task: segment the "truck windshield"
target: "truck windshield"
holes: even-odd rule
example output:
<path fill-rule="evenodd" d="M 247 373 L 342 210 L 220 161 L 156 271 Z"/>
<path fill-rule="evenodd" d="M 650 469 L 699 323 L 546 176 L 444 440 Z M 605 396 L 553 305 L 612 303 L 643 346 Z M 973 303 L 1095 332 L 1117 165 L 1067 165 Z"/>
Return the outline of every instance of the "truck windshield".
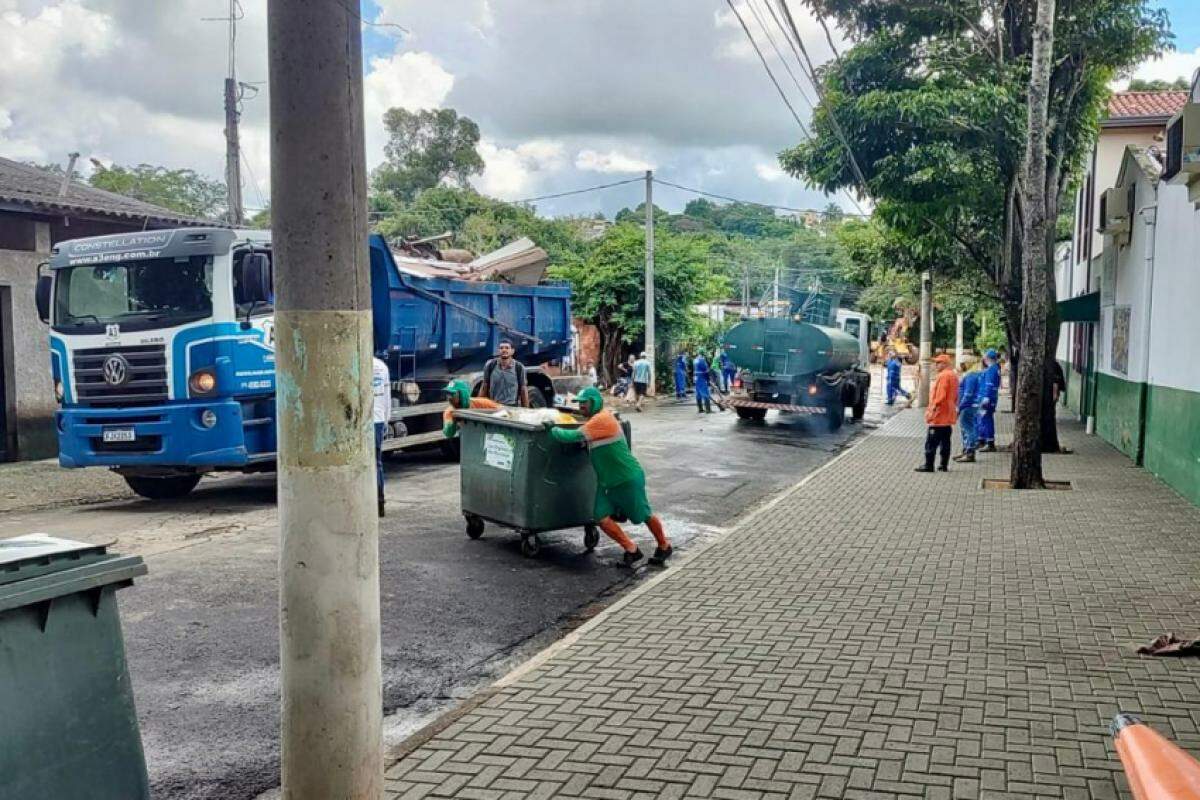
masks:
<path fill-rule="evenodd" d="M 212 311 L 213 265 L 211 257 L 194 256 L 186 258 L 168 258 L 63 268 L 56 273 L 54 327 L 76 330 L 119 324 L 125 329 L 160 327 L 166 324 L 177 324 L 210 316 Z"/>

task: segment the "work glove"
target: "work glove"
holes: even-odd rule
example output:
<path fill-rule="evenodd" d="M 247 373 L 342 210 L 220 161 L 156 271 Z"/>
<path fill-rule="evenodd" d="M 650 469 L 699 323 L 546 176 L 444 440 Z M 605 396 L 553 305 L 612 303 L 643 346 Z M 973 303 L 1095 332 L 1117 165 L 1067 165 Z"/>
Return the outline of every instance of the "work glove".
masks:
<path fill-rule="evenodd" d="M 551 420 L 545 420 L 542 422 L 542 426 L 545 430 L 549 430 L 555 427 L 556 425 L 555 421 Z"/>

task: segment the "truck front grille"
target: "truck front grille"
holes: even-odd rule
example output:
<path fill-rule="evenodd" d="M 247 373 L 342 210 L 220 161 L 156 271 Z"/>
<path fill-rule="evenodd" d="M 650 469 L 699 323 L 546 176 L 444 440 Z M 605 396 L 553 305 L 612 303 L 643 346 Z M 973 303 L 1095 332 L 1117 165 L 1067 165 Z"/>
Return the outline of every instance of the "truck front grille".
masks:
<path fill-rule="evenodd" d="M 163 345 L 109 347 L 77 350 L 73 357 L 74 375 L 76 398 L 79 403 L 87 405 L 147 405 L 164 402 L 168 399 L 165 349 Z M 106 378 L 105 363 L 113 356 L 124 358 L 125 376 L 123 381 L 114 384 Z"/>

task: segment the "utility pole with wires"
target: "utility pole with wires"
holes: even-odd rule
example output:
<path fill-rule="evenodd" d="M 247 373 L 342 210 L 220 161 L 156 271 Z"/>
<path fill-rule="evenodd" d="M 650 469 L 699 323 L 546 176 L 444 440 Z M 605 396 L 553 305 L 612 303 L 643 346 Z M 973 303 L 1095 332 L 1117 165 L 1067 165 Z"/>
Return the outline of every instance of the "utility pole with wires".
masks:
<path fill-rule="evenodd" d="M 228 23 L 227 75 L 224 81 L 224 108 L 226 151 L 225 178 L 227 193 L 227 222 L 238 227 L 244 223 L 244 213 L 240 167 L 241 159 L 239 132 L 240 104 L 243 86 L 236 79 L 236 24 L 245 15 L 239 0 L 230 0 L 228 17 L 201 18 L 205 21 L 224 21 Z"/>
<path fill-rule="evenodd" d="M 651 369 L 648 391 L 651 397 L 655 395 L 655 365 L 656 361 L 655 340 L 655 319 L 654 238 L 653 172 L 648 169 L 645 173 L 645 319 L 645 348 Z"/>
<path fill-rule="evenodd" d="M 779 292 L 781 276 L 781 269 L 778 264 L 775 269 L 774 280 L 772 290 L 772 305 L 771 316 L 774 317 L 778 315 L 779 301 Z"/>

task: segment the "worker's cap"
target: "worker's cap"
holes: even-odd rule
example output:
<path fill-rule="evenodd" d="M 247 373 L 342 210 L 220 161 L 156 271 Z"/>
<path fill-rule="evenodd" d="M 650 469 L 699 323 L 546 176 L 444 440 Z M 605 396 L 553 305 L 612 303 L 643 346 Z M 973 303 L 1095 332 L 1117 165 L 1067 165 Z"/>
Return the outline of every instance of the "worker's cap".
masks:
<path fill-rule="evenodd" d="M 933 363 L 951 365 L 951 357 L 947 354 L 939 354 L 933 359 Z"/>
<path fill-rule="evenodd" d="M 641 352 L 639 357 L 642 358 L 647 358 L 647 354 L 644 350 L 643 352 Z"/>
<path fill-rule="evenodd" d="M 985 354 L 985 357 L 992 360 L 998 360 L 998 354 L 995 349 L 988 349 Z"/>

